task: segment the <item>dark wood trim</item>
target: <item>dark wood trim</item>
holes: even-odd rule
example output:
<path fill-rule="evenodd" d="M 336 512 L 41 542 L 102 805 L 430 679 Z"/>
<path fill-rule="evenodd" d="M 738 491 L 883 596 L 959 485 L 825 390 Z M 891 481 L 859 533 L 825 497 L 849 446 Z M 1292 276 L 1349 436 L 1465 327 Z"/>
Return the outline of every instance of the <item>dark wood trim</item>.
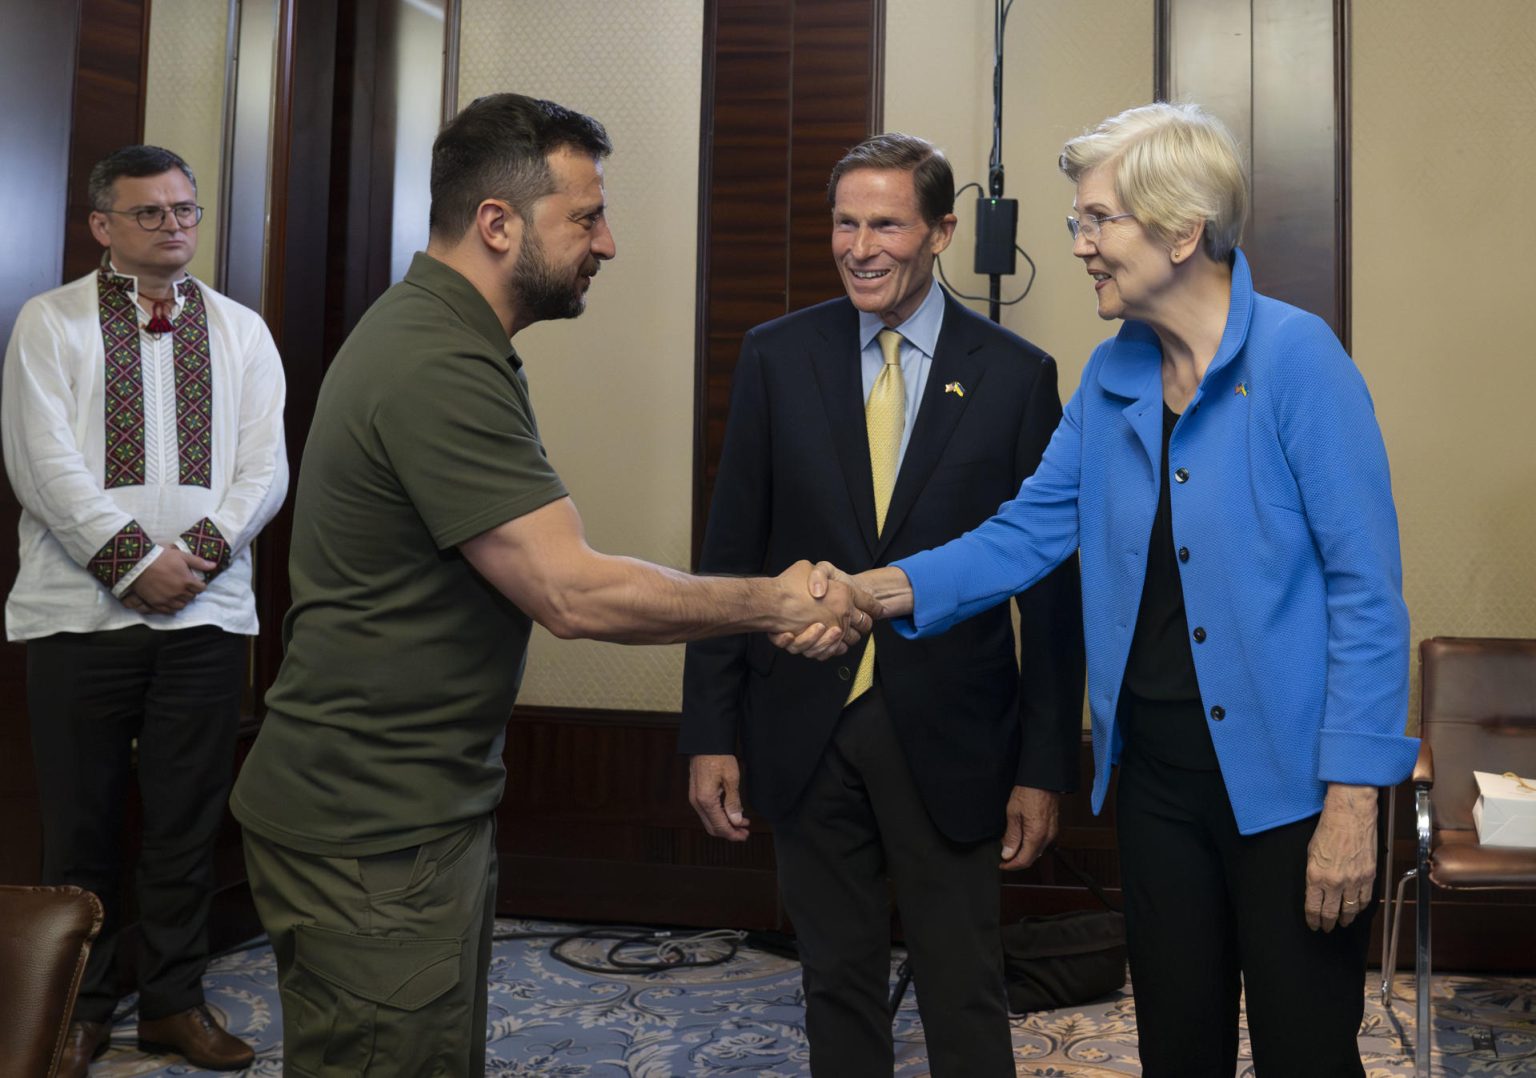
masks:
<path fill-rule="evenodd" d="M 1169 93 L 1170 47 L 1170 27 L 1171 21 L 1170 4 L 1176 0 L 1156 0 L 1154 15 L 1153 82 L 1154 100 L 1167 102 Z"/>
<path fill-rule="evenodd" d="M 153 0 L 142 0 L 143 12 L 140 28 L 138 85 L 141 89 L 138 98 L 137 135 L 135 141 L 142 142 L 144 136 L 147 101 L 148 69 Z"/>
<path fill-rule="evenodd" d="M 287 212 L 277 204 L 288 192 L 293 120 L 293 85 L 295 65 L 295 6 L 298 0 L 280 0 L 274 78 L 274 97 L 271 115 L 272 135 L 271 166 L 268 197 L 270 207 L 266 275 L 269 285 L 263 291 L 262 313 L 281 353 L 285 290 L 279 284 L 286 279 Z"/>
<path fill-rule="evenodd" d="M 441 120 L 444 125 L 457 114 L 458 87 L 460 68 L 460 61 L 462 10 L 462 0 L 445 0 L 445 37 L 444 46 Z"/>
<path fill-rule="evenodd" d="M 1199 101 L 1231 126 L 1247 155 L 1253 196 L 1244 241 L 1259 290 L 1323 316 L 1348 349 L 1350 343 L 1349 50 L 1349 0 L 1158 0 L 1155 15 L 1154 82 L 1157 99 Z M 1229 43 L 1236 37 L 1247 44 L 1247 53 Z M 1206 47 L 1206 41 L 1222 40 L 1221 48 Z"/>
<path fill-rule="evenodd" d="M 232 173 L 235 156 L 235 126 L 238 92 L 237 83 L 239 68 L 237 53 L 239 41 L 239 0 L 227 0 L 225 44 L 225 58 L 223 68 L 224 88 L 220 116 L 222 128 L 220 155 L 218 213 L 215 251 L 214 286 L 217 291 L 226 292 L 228 285 L 229 247 L 232 214 L 231 209 Z"/>
<path fill-rule="evenodd" d="M 867 60 L 869 75 L 868 99 L 866 106 L 868 121 L 866 135 L 885 131 L 884 114 L 884 96 L 886 53 L 885 47 L 886 29 L 886 0 L 871 0 L 869 53 Z"/>
<path fill-rule="evenodd" d="M 1338 259 L 1335 278 L 1336 332 L 1346 352 L 1352 349 L 1352 183 L 1351 160 L 1352 118 L 1352 75 L 1351 71 L 1352 31 L 1350 0 L 1334 0 L 1336 124 L 1335 129 L 1335 181 L 1336 203 L 1335 228 L 1338 246 Z"/>
<path fill-rule="evenodd" d="M 270 174 L 268 189 L 269 224 L 261 311 L 283 359 L 289 391 L 285 417 L 285 433 L 291 476 L 296 476 L 312 406 L 306 407 L 303 379 L 295 394 L 298 358 L 287 350 L 287 320 L 289 204 L 293 158 L 295 81 L 298 68 L 297 0 L 281 0 L 276 31 Z M 254 590 L 263 630 L 254 642 L 252 661 L 252 709 L 257 716 L 265 713 L 265 691 L 274 681 L 283 656 L 279 626 L 289 604 L 287 573 L 292 498 L 256 541 L 253 548 Z"/>
<path fill-rule="evenodd" d="M 711 274 L 712 201 L 707 195 L 713 188 L 717 30 L 719 0 L 705 0 L 703 18 L 703 51 L 701 67 L 701 107 L 698 185 L 694 369 L 695 379 L 695 400 L 693 414 L 691 568 L 697 570 L 709 505 L 708 498 L 708 426 L 709 406 L 708 383 L 710 352 L 708 343 L 709 307 L 706 301 Z"/>
<path fill-rule="evenodd" d="M 600 727 L 608 726 L 626 728 L 677 730 L 682 718 L 678 712 L 619 709 L 598 709 L 536 705 L 517 705 L 510 716 L 509 726 L 573 722 Z"/>
<path fill-rule="evenodd" d="M 335 96 L 331 134 L 332 211 L 328 216 L 328 245 L 343 272 L 327 273 L 327 319 L 323 350 L 328 363 L 371 303 L 389 286 L 393 221 L 393 172 L 397 118 L 397 74 L 399 17 L 396 5 L 343 0 L 340 19 L 348 32 L 338 34 L 335 61 Z"/>

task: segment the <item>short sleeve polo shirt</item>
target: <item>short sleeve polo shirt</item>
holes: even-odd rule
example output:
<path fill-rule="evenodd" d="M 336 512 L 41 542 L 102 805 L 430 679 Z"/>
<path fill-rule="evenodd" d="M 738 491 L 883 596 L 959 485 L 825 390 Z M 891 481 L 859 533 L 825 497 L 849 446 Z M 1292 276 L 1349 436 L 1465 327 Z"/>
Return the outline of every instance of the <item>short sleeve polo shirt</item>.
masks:
<path fill-rule="evenodd" d="M 520 359 L 489 304 L 462 275 L 425 254 L 417 254 L 406 277 L 377 300 L 344 344 L 324 379 L 298 477 L 290 560 L 293 605 L 283 625 L 285 657 L 267 700 L 269 713 L 235 788 L 231 804 L 242 825 L 292 848 L 325 855 L 366 856 L 426 841 L 496 807 L 505 779 L 501 756 L 505 726 L 520 683 L 532 620 L 471 568 L 456 545 L 566 495 L 542 448 Z"/>

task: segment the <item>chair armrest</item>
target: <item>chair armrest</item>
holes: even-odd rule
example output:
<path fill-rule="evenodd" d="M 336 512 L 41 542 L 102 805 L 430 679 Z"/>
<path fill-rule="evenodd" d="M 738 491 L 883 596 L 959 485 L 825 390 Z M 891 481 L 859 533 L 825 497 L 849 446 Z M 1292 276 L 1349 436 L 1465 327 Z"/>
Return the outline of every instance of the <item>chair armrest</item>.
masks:
<path fill-rule="evenodd" d="M 1432 803 L 1428 785 L 1418 785 L 1415 790 L 1415 824 L 1418 864 L 1421 871 L 1427 880 L 1430 856 L 1432 852 L 1434 832 Z"/>
<path fill-rule="evenodd" d="M 1412 781 L 1415 787 L 1430 788 L 1434 785 L 1434 772 L 1433 755 L 1429 742 L 1421 739 L 1419 754 L 1412 775 Z"/>

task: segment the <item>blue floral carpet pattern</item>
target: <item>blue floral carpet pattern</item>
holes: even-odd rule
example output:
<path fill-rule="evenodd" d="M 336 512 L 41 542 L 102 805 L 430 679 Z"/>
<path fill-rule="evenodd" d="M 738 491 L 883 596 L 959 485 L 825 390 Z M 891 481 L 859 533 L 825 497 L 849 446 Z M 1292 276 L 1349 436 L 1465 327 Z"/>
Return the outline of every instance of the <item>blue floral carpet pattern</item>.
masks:
<path fill-rule="evenodd" d="M 790 960 L 745 948 L 725 964 L 632 976 L 597 975 L 575 969 L 550 955 L 551 939 L 498 941 L 490 973 L 487 1074 L 502 1078 L 800 1078 L 809 1074 L 798 964 Z M 1439 975 L 1435 978 L 1433 1075 L 1437 1078 L 1465 1075 L 1536 1078 L 1536 978 Z M 1135 1005 L 1128 986 L 1123 993 L 1091 1005 L 1029 1015 L 1012 1022 L 1018 1077 L 1025 1078 L 1098 1078 L 1141 1074 L 1136 1052 Z M 215 959 L 205 980 L 209 1005 L 259 1051 L 249 1075 L 280 1076 L 280 1030 L 273 953 L 263 945 Z M 1412 1043 L 1414 1008 L 1412 975 L 1399 973 L 1396 999 L 1390 1013 L 1368 992 L 1360 1042 L 1368 1078 L 1406 1078 L 1414 1072 L 1405 1043 Z M 176 1057 L 147 1056 L 136 1049 L 131 999 L 120 1010 L 109 1052 L 91 1068 L 92 1078 L 142 1078 L 203 1073 Z M 895 1020 L 896 1074 L 905 1078 L 928 1075 L 929 1068 L 914 994 L 909 991 Z M 560 932 L 569 926 L 502 919 L 497 933 Z M 582 941 L 565 952 L 591 964 L 601 964 L 610 944 Z M 1238 1078 L 1252 1078 L 1245 1034 Z M 631 949 L 624 956 L 639 960 L 645 954 Z"/>

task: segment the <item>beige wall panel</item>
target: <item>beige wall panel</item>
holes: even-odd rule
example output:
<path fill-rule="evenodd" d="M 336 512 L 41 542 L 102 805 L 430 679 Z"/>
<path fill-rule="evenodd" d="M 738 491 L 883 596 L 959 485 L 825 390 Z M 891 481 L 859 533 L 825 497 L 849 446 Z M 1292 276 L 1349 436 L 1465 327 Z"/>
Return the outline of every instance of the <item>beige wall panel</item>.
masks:
<path fill-rule="evenodd" d="M 1406 592 L 1415 642 L 1430 635 L 1536 636 L 1536 420 L 1536 352 L 1527 320 L 1536 290 L 1536 215 L 1528 211 L 1536 158 L 1536 5 L 1527 0 L 1357 0 L 1353 5 L 1353 355 L 1371 386 L 1392 461 L 1394 490 L 1401 522 Z M 1411 714 L 1417 722 L 1417 673 Z"/>
<path fill-rule="evenodd" d="M 1002 323 L 1056 357 L 1062 403 L 1074 393 L 1092 348 L 1119 327 L 1097 317 L 1095 295 L 1080 261 L 1073 257 L 1064 218 L 1071 210 L 1074 188 L 1056 167 L 1062 143 L 1111 114 L 1152 99 L 1154 54 L 1153 5 L 1142 0 L 1104 0 L 1089 7 L 1073 0 L 1043 0 L 1015 6 L 1005 32 L 1003 132 L 1005 196 L 1019 199 L 1018 244 L 1036 261 L 1037 276 L 1026 299 L 1002 309 Z M 959 185 L 974 181 L 985 187 L 992 140 L 994 22 L 991 4 L 948 5 L 922 0 L 887 0 L 885 91 L 885 127 L 927 137 L 946 150 Z M 989 279 L 974 274 L 975 189 L 957 199 L 959 226 L 943 264 L 949 283 L 961 294 L 986 297 Z M 1002 299 L 1018 296 L 1028 278 L 1029 266 L 1021 257 L 1017 276 L 1002 278 Z M 985 300 L 968 305 L 985 315 Z"/>
<path fill-rule="evenodd" d="M 145 108 L 145 143 L 173 150 L 188 162 L 197 178 L 198 200 L 206 212 L 198 229 L 198 249 L 188 271 L 210 285 L 214 284 L 222 154 L 223 107 L 229 9 L 222 0 L 154 0 L 147 62 Z"/>
<path fill-rule="evenodd" d="M 513 91 L 554 100 L 602 120 L 617 149 L 606 165 L 606 192 L 619 255 L 593 281 L 587 313 L 575 321 L 536 325 L 518 336 L 548 454 L 571 491 L 595 548 L 687 569 L 690 554 L 699 129 L 703 12 L 698 0 L 569 0 L 557 7 L 531 0 L 463 0 L 458 103 L 492 92 Z M 521 701 L 533 705 L 676 711 L 681 705 L 682 648 L 628 648 L 600 643 L 557 641 L 539 629 L 532 643 Z"/>
<path fill-rule="evenodd" d="M 1028 298 L 1003 310 L 1003 323 L 1052 354 L 1058 362 L 1063 400 L 1073 393 L 1092 347 L 1118 328 L 1097 318 L 1094 295 L 1080 262 L 1073 257 L 1063 217 L 1070 211 L 1074 189 L 1056 168 L 1062 143 L 1110 114 L 1151 99 L 1153 84 L 1153 5 L 1145 0 L 1103 0 L 1087 6 L 1078 0 L 1032 0 L 1014 5 L 1005 34 L 1003 134 L 1006 196 L 1020 199 L 1018 242 L 1036 262 L 1039 272 Z M 991 147 L 993 16 L 991 3 L 940 4 L 927 0 L 887 0 L 885 88 L 885 127 L 927 137 L 947 151 L 959 185 L 973 180 L 984 186 Z M 956 238 L 943 262 L 948 279 L 960 292 L 985 297 L 989 283 L 973 273 L 975 189 L 960 198 Z M 1017 296 L 1027 279 L 1028 265 L 1020 258 L 1018 276 L 1003 278 L 1002 298 Z M 985 301 L 969 305 L 986 314 Z"/>

